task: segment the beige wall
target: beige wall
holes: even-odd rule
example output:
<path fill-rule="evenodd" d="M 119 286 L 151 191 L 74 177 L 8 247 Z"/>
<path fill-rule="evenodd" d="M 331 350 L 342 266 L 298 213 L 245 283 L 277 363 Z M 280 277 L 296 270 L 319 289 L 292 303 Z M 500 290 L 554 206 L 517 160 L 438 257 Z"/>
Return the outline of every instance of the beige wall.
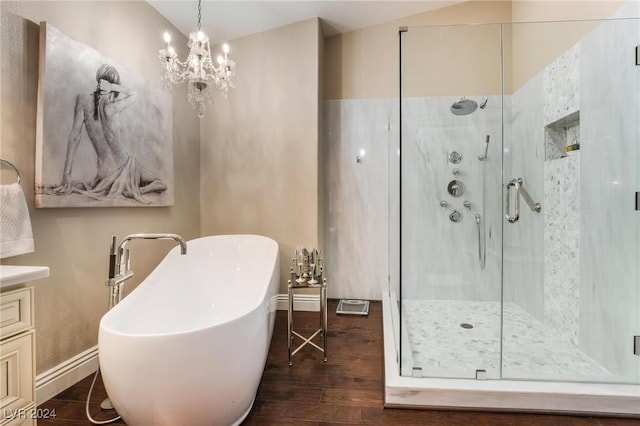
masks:
<path fill-rule="evenodd" d="M 475 0 L 336 36 L 327 39 L 324 81 L 324 99 L 393 98 L 398 96 L 398 27 L 403 26 L 419 26 L 523 22 L 565 20 L 602 19 L 609 17 L 625 3 L 620 1 L 548 1 L 488 1 Z M 411 64 L 417 72 L 407 78 L 415 96 L 426 95 L 432 96 L 470 94 L 497 94 L 495 68 L 499 61 L 499 42 L 496 38 L 496 26 L 478 27 L 472 26 L 447 29 L 448 33 L 435 43 L 428 43 L 439 30 L 420 30 L 423 39 L 403 47 L 419 53 L 413 56 L 418 62 Z M 592 23 L 574 23 L 569 25 L 555 24 L 505 26 L 505 92 L 510 93 L 540 71 L 555 57 L 584 37 L 596 25 Z"/>
<path fill-rule="evenodd" d="M 390 98 L 397 97 L 399 76 L 398 67 L 399 54 L 398 45 L 398 30 L 400 26 L 444 25 L 478 23 L 508 22 L 511 18 L 511 1 L 492 1 L 486 2 L 472 1 L 430 12 L 366 28 L 326 39 L 325 80 L 324 99 L 379 98 Z M 449 80 L 448 87 L 443 86 L 441 78 L 435 89 L 441 94 L 453 89 L 458 78 Z M 435 87 L 426 87 L 422 91 L 431 91 Z M 429 75 L 422 80 L 429 83 Z M 460 91 L 455 88 L 457 95 Z M 427 66 L 427 70 L 433 70 Z"/>
<path fill-rule="evenodd" d="M 320 218 L 320 195 L 323 191 L 319 174 L 319 85 L 320 32 L 318 19 L 313 19 L 235 40 L 231 44 L 231 53 L 238 65 L 235 90 L 226 98 L 218 97 L 201 122 L 201 227 L 203 235 L 239 233 L 249 233 L 265 235 L 275 239 L 280 246 L 281 280 L 280 292 L 285 293 L 291 257 L 297 245 L 318 246 L 323 224 Z"/>
<path fill-rule="evenodd" d="M 110 235 L 117 235 L 119 239 L 133 232 L 176 232 L 188 239 L 199 236 L 199 121 L 186 102 L 186 91 L 181 88 L 173 95 L 175 206 L 159 208 L 34 209 L 35 124 L 37 98 L 39 21 L 45 21 L 68 35 L 97 50 L 152 81 L 159 81 L 157 50 L 162 47 L 162 32 L 171 25 L 145 2 L 4 2 L 0 3 L 1 28 L 0 75 L 1 106 L 0 125 L 0 157 L 12 161 L 22 172 L 22 184 L 29 206 L 35 241 L 35 253 L 1 260 L 3 264 L 50 266 L 50 278 L 35 281 L 36 361 L 38 374 L 97 344 L 98 321 L 107 309 L 107 290 L 104 284 L 107 277 Z M 131 244 L 133 269 L 136 275 L 127 285 L 128 291 L 151 271 L 173 244 L 164 242 L 136 242 Z M 176 39 L 176 47 L 187 43 Z"/>

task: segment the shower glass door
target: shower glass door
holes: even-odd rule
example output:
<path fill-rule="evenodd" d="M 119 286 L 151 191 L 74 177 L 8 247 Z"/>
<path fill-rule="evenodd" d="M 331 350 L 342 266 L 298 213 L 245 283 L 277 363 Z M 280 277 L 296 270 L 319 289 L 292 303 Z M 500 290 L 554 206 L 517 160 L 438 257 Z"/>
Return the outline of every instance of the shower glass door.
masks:
<path fill-rule="evenodd" d="M 503 33 L 512 41 L 505 51 L 511 63 L 504 75 L 511 86 L 505 86 L 504 141 L 504 171 L 505 213 L 509 218 L 504 225 L 504 278 L 502 364 L 502 378 L 625 383 L 640 383 L 640 356 L 634 354 L 634 336 L 640 335 L 640 214 L 637 197 L 640 186 L 640 76 L 636 46 L 640 45 L 640 21 L 636 19 L 619 20 L 521 24 L 505 25 Z M 530 208 L 525 196 L 529 196 L 533 208 L 539 202 L 540 210 Z M 515 211 L 515 199 L 519 199 L 519 212 Z"/>
<path fill-rule="evenodd" d="M 500 24 L 470 26 L 412 27 L 400 32 L 401 133 L 399 150 L 400 224 L 400 363 L 402 375 L 415 377 L 500 378 L 501 358 L 501 268 L 502 194 L 501 190 L 503 85 L 502 76 L 502 34 Z"/>
<path fill-rule="evenodd" d="M 390 176 L 399 191 L 391 206 L 399 205 L 399 362 L 403 376 L 461 378 L 640 383 L 640 107 L 640 19 L 613 19 L 604 21 L 413 27 L 400 32 L 400 145 L 391 150 Z"/>

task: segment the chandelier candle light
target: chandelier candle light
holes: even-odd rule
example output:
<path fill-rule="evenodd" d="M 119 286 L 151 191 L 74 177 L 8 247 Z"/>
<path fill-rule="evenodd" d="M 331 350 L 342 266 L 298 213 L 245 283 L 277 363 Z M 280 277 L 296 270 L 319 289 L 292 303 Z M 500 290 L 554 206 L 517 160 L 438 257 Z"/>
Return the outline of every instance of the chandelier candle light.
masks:
<path fill-rule="evenodd" d="M 216 67 L 212 59 L 209 39 L 201 30 L 201 0 L 198 0 L 198 31 L 190 33 L 187 45 L 190 50 L 187 59 L 183 62 L 177 59 L 177 55 L 171 44 L 171 37 L 168 31 L 164 33 L 165 48 L 159 51 L 159 55 L 162 71 L 161 81 L 166 89 L 187 82 L 188 86 L 188 99 L 192 107 L 198 110 L 198 117 L 202 118 L 206 109 L 205 103 L 213 103 L 213 87 L 224 92 L 225 98 L 229 88 L 234 88 L 233 81 L 235 74 L 235 62 L 228 57 L 229 47 L 226 43 L 222 46 L 224 56 L 218 54 Z"/>

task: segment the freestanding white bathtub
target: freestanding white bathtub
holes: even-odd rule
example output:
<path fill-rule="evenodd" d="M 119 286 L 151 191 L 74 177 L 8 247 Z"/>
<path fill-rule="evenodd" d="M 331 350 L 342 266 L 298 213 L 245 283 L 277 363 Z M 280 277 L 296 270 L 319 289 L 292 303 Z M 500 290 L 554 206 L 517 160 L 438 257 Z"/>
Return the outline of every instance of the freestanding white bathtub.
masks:
<path fill-rule="evenodd" d="M 99 330 L 99 358 L 104 384 L 115 408 L 129 426 L 146 425 L 235 425 L 240 423 L 250 411 L 264 368 L 274 325 L 279 275 L 278 244 L 269 238 L 253 235 L 227 235 L 200 238 L 187 242 L 187 255 L 181 255 L 176 246 L 141 284 L 101 319 Z"/>

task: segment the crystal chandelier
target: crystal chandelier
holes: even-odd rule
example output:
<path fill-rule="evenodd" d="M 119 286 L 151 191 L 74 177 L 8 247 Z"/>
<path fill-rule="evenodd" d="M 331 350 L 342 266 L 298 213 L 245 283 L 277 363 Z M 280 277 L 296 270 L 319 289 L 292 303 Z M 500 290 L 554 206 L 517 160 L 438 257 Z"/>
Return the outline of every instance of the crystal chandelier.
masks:
<path fill-rule="evenodd" d="M 223 47 L 223 56 L 218 54 L 217 65 L 212 61 L 209 38 L 201 30 L 201 0 L 198 0 L 198 21 L 197 32 L 190 33 L 187 45 L 190 50 L 187 59 L 183 62 L 177 59 L 177 55 L 170 43 L 171 39 L 169 32 L 164 33 L 165 48 L 158 51 L 161 65 L 163 86 L 167 89 L 186 82 L 188 86 L 188 99 L 193 109 L 198 109 L 198 117 L 202 118 L 206 109 L 206 103 L 212 103 L 213 88 L 223 91 L 225 98 L 229 88 L 234 88 L 233 79 L 235 75 L 235 62 L 228 58 L 229 46 L 225 43 Z"/>

